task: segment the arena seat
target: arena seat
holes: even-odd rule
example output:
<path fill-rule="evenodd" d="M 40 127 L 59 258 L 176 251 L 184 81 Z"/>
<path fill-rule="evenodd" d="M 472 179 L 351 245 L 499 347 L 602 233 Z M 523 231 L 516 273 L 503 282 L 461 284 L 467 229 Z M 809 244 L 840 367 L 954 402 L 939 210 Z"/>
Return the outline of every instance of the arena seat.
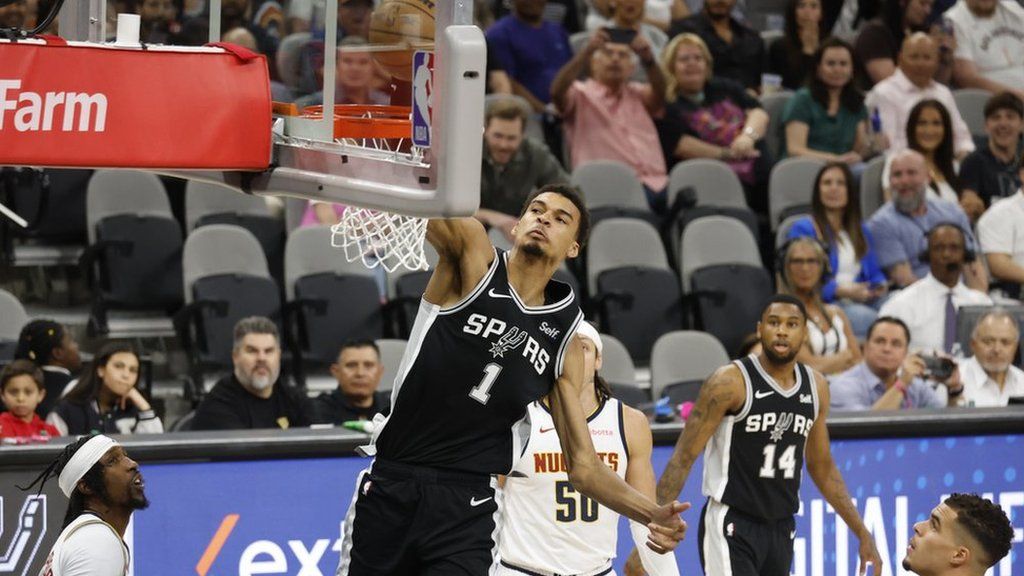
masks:
<path fill-rule="evenodd" d="M 661 336 L 655 343 L 651 356 L 652 396 L 656 400 L 668 395 L 673 405 L 683 402 L 695 400 L 701 384 L 705 380 L 718 368 L 729 363 L 729 356 L 722 344 L 712 335 L 705 332 L 693 331 L 674 331 Z"/>
<path fill-rule="evenodd" d="M 783 220 L 792 214 L 809 212 L 811 203 L 811 193 L 816 176 L 825 163 L 817 158 L 791 157 L 777 163 L 771 170 L 769 185 L 769 221 L 773 231 Z"/>
<path fill-rule="evenodd" d="M 28 316 L 21 302 L 13 294 L 0 288 L 0 365 L 6 364 L 13 360 L 15 351 L 21 330 L 29 320 Z"/>

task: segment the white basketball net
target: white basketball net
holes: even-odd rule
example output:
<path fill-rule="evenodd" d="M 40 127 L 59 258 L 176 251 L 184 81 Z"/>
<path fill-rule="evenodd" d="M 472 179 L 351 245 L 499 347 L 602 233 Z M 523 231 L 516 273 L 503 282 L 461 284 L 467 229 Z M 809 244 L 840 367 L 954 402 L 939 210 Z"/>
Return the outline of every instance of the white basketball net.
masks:
<path fill-rule="evenodd" d="M 347 206 L 339 223 L 332 226 L 332 246 L 344 249 L 346 259 L 350 262 L 360 260 L 369 268 L 382 267 L 391 274 L 401 266 L 411 270 L 427 270 L 428 266 L 423 250 L 426 232 L 427 219 L 396 214 L 377 210 Z"/>

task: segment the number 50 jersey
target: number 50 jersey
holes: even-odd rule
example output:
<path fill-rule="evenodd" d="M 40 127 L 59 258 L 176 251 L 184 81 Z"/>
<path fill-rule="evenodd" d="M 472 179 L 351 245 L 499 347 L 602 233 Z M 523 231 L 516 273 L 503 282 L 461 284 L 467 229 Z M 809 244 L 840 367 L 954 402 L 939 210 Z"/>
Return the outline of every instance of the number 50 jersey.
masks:
<path fill-rule="evenodd" d="M 750 516 L 767 520 L 777 520 L 791 517 L 799 511 L 798 493 L 802 475 L 806 440 L 818 412 L 818 393 L 812 372 L 799 362 L 794 365 L 796 385 L 785 391 L 763 368 L 755 355 L 734 362 L 743 375 L 746 391 L 746 400 L 739 413 L 724 418 L 707 445 L 704 458 L 703 494 Z"/>
<path fill-rule="evenodd" d="M 498 250 L 486 275 L 461 302 L 444 309 L 423 299 L 392 390 L 392 412 L 375 435 L 374 444 L 378 458 L 414 465 L 483 474 L 506 474 L 521 454 L 529 434 L 529 422 L 525 416 L 527 404 L 548 394 L 561 368 L 567 344 L 582 316 L 574 293 L 568 285 L 551 279 L 545 290 L 545 306 L 526 307 L 507 280 L 507 254 Z"/>

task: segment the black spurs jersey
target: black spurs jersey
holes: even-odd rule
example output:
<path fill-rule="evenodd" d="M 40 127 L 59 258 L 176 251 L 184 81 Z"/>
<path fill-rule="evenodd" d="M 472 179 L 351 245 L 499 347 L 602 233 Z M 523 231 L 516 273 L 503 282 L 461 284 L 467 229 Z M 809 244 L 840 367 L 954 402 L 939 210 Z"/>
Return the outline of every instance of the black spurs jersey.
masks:
<path fill-rule="evenodd" d="M 796 385 L 785 392 L 763 368 L 755 355 L 734 362 L 742 373 L 746 388 L 746 402 L 736 415 L 726 415 L 706 447 L 704 461 L 703 494 L 750 516 L 768 520 L 777 520 L 793 516 L 799 509 L 798 493 L 802 475 L 806 440 L 818 412 L 818 394 L 812 372 L 801 363 L 794 364 Z"/>
<path fill-rule="evenodd" d="M 470 294 L 458 304 L 444 309 L 423 299 L 392 391 L 392 412 L 374 438 L 378 458 L 416 465 L 486 474 L 507 474 L 521 454 L 531 429 L 525 417 L 527 405 L 547 394 L 559 373 L 567 343 L 583 317 L 571 287 L 554 279 L 547 284 L 544 307 L 526 307 L 507 281 L 507 254 L 498 251 L 487 273 Z"/>

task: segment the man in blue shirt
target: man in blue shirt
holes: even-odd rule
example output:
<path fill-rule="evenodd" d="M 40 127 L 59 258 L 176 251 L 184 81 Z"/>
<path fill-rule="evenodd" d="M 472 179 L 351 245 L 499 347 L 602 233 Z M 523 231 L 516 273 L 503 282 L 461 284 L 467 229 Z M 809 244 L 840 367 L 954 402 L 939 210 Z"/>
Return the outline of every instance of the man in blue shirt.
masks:
<path fill-rule="evenodd" d="M 909 408 L 939 408 L 955 404 L 957 397 L 964 391 L 956 368 L 942 384 L 948 387 L 948 402 L 931 382 L 922 378 L 928 373 L 924 360 L 918 354 L 908 355 L 910 332 L 905 323 L 894 317 L 880 317 L 870 326 L 864 348 L 864 360 L 852 368 L 833 378 L 830 384 L 831 398 L 831 407 L 838 411 L 877 410 L 895 410 Z"/>
<path fill-rule="evenodd" d="M 966 215 L 958 205 L 951 202 L 927 197 L 928 174 L 925 159 L 916 151 L 908 149 L 895 154 L 891 164 L 890 177 L 892 200 L 878 209 L 868 222 L 868 228 L 874 240 L 878 262 L 891 282 L 901 288 L 908 286 L 929 273 L 929 264 L 920 260 L 920 255 L 927 250 L 927 234 L 938 223 L 953 223 L 966 233 L 967 248 L 977 253 L 977 244 Z M 988 290 L 987 275 L 978 261 L 965 265 L 963 275 L 965 284 L 969 287 L 984 292 Z"/>
<path fill-rule="evenodd" d="M 550 99 L 550 86 L 559 69 L 569 61 L 572 55 L 567 33 L 561 26 L 543 19 L 546 0 L 513 0 L 513 13 L 500 19 L 487 31 L 488 47 L 494 52 L 513 82 L 513 92 L 527 99 L 535 112 L 543 112 Z"/>

